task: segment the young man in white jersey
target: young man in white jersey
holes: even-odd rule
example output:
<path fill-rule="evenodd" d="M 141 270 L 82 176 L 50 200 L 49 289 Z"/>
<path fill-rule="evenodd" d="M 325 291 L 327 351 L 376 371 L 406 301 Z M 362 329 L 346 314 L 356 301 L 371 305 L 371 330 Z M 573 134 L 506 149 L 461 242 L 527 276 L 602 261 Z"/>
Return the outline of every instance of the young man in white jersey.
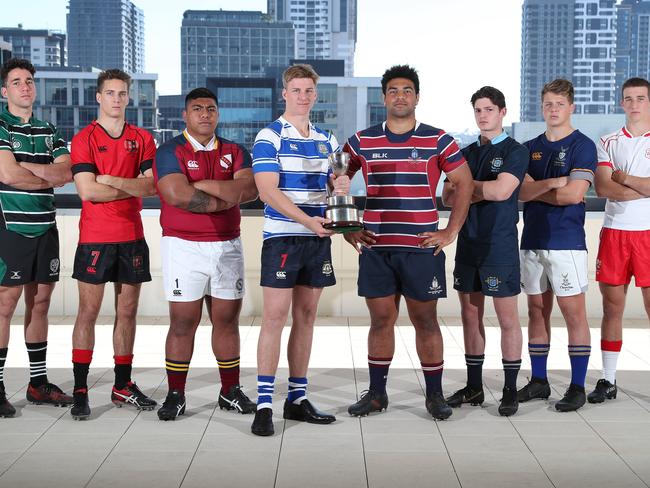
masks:
<path fill-rule="evenodd" d="M 598 146 L 598 164 L 595 181 L 598 196 L 607 198 L 604 220 L 596 266 L 596 276 L 603 299 L 603 318 L 601 328 L 601 346 L 603 361 L 603 376 L 588 397 L 589 403 L 601 403 L 606 399 L 615 399 L 617 394 L 616 377 L 616 365 L 622 344 L 622 323 L 627 291 L 633 274 L 636 286 L 641 288 L 646 313 L 650 316 L 650 198 L 650 141 L 650 82 L 641 78 L 630 78 L 622 86 L 623 99 L 621 103 L 626 115 L 626 126 L 615 133 L 601 137 Z"/>

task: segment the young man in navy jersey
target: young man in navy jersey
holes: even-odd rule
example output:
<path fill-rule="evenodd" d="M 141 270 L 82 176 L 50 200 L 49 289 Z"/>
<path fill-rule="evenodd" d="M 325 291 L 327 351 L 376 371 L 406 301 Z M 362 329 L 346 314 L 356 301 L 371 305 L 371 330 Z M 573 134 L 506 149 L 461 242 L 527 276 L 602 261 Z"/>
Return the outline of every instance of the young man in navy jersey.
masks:
<path fill-rule="evenodd" d="M 518 401 L 523 402 L 537 398 L 547 399 L 551 393 L 546 367 L 551 335 L 550 317 L 555 296 L 567 326 L 569 341 L 568 349 L 572 371 L 571 382 L 563 398 L 554 405 L 557 411 L 573 411 L 584 405 L 586 399 L 584 386 L 590 352 L 590 333 L 586 315 L 585 294 L 588 283 L 588 263 L 584 229 L 585 213 L 584 195 L 593 182 L 596 165 L 596 146 L 590 139 L 571 126 L 571 115 L 574 110 L 574 88 L 569 80 L 557 79 L 546 84 L 542 90 L 542 112 L 546 125 L 546 132 L 525 143 L 530 153 L 528 170 L 519 195 L 520 200 L 524 202 L 524 225 L 520 252 L 522 288 L 528 296 L 528 345 L 532 369 L 531 380 L 518 393 Z"/>
<path fill-rule="evenodd" d="M 333 135 L 314 126 L 309 119 L 311 109 L 316 101 L 318 75 L 310 65 L 299 64 L 289 67 L 283 74 L 283 97 L 286 103 L 286 109 L 282 116 L 258 133 L 253 149 L 253 172 L 264 208 L 264 239 L 261 256 L 261 284 L 263 291 L 263 313 L 257 353 L 258 367 L 258 394 L 257 411 L 251 429 L 253 434 L 263 436 L 273 435 L 272 400 L 280 352 L 282 332 L 290 310 L 292 314 L 292 323 L 287 352 L 289 367 L 289 391 L 283 410 L 283 418 L 317 424 L 328 424 L 336 421 L 334 416 L 318 410 L 307 398 L 307 374 L 317 307 L 323 288 L 335 284 L 330 247 L 330 232 L 322 226 L 329 221 L 324 218 L 328 183 L 332 185 L 335 192 L 346 194 L 349 190 L 349 178 L 329 176 L 328 156 L 339 149 L 338 143 Z"/>
<path fill-rule="evenodd" d="M 459 295 L 464 333 L 468 385 L 447 398 L 448 405 L 458 407 L 463 403 L 477 405 L 483 403 L 482 369 L 485 347 L 485 333 L 483 319 L 485 297 L 491 295 L 501 331 L 502 360 L 505 378 L 502 398 L 498 410 L 502 416 L 514 415 L 518 408 L 516 382 L 521 363 L 522 337 L 517 308 L 517 296 L 520 292 L 520 278 L 517 229 L 518 215 L 517 196 L 528 165 L 528 151 L 503 131 L 503 119 L 507 113 L 503 92 L 486 85 L 472 95 L 471 100 L 477 125 L 480 130 L 479 140 L 463 149 L 463 154 L 469 164 L 474 180 L 472 204 L 458 238 L 454 276 L 454 286 Z M 446 182 L 443 191 L 444 202 L 454 208 L 457 204 L 457 191 L 452 182 Z"/>
<path fill-rule="evenodd" d="M 131 405 L 143 410 L 152 410 L 157 403 L 144 394 L 131 379 L 137 313 L 141 284 L 151 280 L 149 269 L 149 252 L 140 215 L 142 204 L 141 197 L 153 195 L 155 191 L 151 168 L 155 154 L 155 144 L 150 132 L 125 122 L 126 108 L 129 101 L 130 75 L 118 69 L 111 69 L 100 73 L 97 80 L 96 98 L 99 105 L 99 117 L 74 136 L 71 147 L 72 171 L 82 205 L 79 227 L 79 238 L 72 277 L 78 281 L 79 307 L 73 331 L 74 404 L 71 409 L 72 418 L 79 420 L 90 417 L 87 379 L 95 342 L 94 329 L 103 299 L 106 282 L 114 282 L 115 296 L 115 319 L 113 339 L 115 381 L 110 398 L 116 406 Z"/>
<path fill-rule="evenodd" d="M 382 89 L 388 119 L 382 124 L 360 131 L 349 139 L 343 150 L 351 154 L 349 177 L 362 168 L 367 188 L 366 208 L 363 215 L 365 230 L 344 235 L 359 253 L 358 294 L 365 297 L 370 315 L 368 342 L 369 390 L 347 409 L 351 416 L 364 416 L 374 411 L 382 411 L 389 405 L 386 390 L 387 377 L 395 346 L 394 328 L 399 312 L 399 300 L 404 297 L 411 322 L 415 328 L 416 346 L 426 385 L 426 409 L 433 418 L 443 420 L 453 414 L 442 395 L 443 341 L 437 318 L 437 299 L 446 297 L 445 256 L 442 249 L 454 241 L 466 216 L 473 186 L 468 166 L 453 138 L 442 130 L 416 121 L 415 111 L 419 98 L 419 78 L 412 66 L 392 66 L 382 77 Z M 438 213 L 436 207 L 436 190 L 439 178 L 443 170 L 457 188 L 457 198 L 446 228 L 438 230 Z"/>
<path fill-rule="evenodd" d="M 221 384 L 218 400 L 219 407 L 245 414 L 255 412 L 255 405 L 244 393 L 240 385 L 240 356 L 239 319 L 244 293 L 244 273 L 243 250 L 240 238 L 240 203 L 256 199 L 257 193 L 252 176 L 250 155 L 244 148 L 215 134 L 219 117 L 217 96 L 207 88 L 197 88 L 186 94 L 183 115 L 186 127 L 183 133 L 158 148 L 154 165 L 154 176 L 161 199 L 160 223 L 162 228 L 161 257 L 165 295 L 169 302 L 170 324 L 165 346 L 168 392 L 165 401 L 157 413 L 160 420 L 174 420 L 186 410 L 185 392 L 186 381 L 193 352 L 195 334 L 202 316 L 204 302 L 212 325 L 212 349 L 218 364 Z"/>

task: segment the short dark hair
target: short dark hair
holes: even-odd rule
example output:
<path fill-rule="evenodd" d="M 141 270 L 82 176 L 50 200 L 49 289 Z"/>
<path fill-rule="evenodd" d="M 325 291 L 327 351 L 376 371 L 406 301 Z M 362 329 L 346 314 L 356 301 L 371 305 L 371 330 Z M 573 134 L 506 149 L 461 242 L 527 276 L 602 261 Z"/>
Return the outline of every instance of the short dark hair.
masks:
<path fill-rule="evenodd" d="M 6 86 L 7 79 L 10 72 L 15 69 L 23 69 L 29 71 L 33 78 L 36 71 L 32 63 L 25 59 L 17 58 L 10 58 L 3 64 L 0 70 L 0 75 L 2 82 L 2 86 Z"/>
<path fill-rule="evenodd" d="M 97 82 L 96 92 L 100 94 L 104 83 L 109 80 L 120 80 L 126 83 L 127 87 L 127 91 L 129 89 L 132 81 L 131 77 L 125 72 L 119 69 L 110 69 L 103 71 L 98 75 Z"/>
<path fill-rule="evenodd" d="M 477 100 L 483 98 L 487 98 L 495 105 L 501 110 L 506 107 L 506 103 L 504 94 L 498 89 L 494 87 L 490 86 L 483 86 L 473 94 L 470 101 L 473 107 Z"/>
<path fill-rule="evenodd" d="M 542 101 L 545 93 L 552 93 L 557 95 L 561 95 L 566 97 L 570 104 L 574 104 L 574 87 L 571 81 L 565 79 L 559 78 L 545 84 L 542 89 L 541 94 Z"/>
<path fill-rule="evenodd" d="M 189 102 L 201 98 L 210 98 L 214 100 L 216 105 L 218 106 L 218 100 L 216 95 L 212 91 L 207 88 L 203 87 L 199 87 L 192 90 L 186 95 L 185 100 L 185 108 L 187 108 Z"/>
<path fill-rule="evenodd" d="M 416 70 L 408 65 L 394 65 L 383 73 L 381 81 L 382 92 L 385 96 L 388 82 L 397 78 L 404 78 L 413 82 L 416 94 L 419 94 L 419 78 Z"/>
<path fill-rule="evenodd" d="M 650 82 L 643 78 L 637 77 L 633 77 L 626 80 L 623 84 L 621 90 L 621 95 L 626 88 L 639 87 L 645 87 L 648 91 L 648 95 L 650 98 Z"/>

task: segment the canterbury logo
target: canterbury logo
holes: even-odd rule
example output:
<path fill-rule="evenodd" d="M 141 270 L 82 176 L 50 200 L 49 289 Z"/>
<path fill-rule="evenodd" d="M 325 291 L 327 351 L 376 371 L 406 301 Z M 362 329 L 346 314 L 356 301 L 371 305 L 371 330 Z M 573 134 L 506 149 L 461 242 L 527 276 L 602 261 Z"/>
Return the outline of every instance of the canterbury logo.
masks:
<path fill-rule="evenodd" d="M 193 160 L 189 160 L 187 163 L 187 167 L 190 169 L 198 169 L 199 167 L 199 165 L 197 161 Z"/>

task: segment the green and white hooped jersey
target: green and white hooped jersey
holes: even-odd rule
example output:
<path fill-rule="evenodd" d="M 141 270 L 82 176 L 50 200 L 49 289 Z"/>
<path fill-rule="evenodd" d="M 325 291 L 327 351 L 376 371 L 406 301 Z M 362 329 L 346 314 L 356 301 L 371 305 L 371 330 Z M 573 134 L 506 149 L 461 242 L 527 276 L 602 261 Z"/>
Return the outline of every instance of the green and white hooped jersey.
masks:
<path fill-rule="evenodd" d="M 51 164 L 58 157 L 69 153 L 65 142 L 52 124 L 32 117 L 27 123 L 23 123 L 21 118 L 12 115 L 6 107 L 0 114 L 0 150 L 7 150 L 12 152 L 17 162 L 25 162 L 43 164 Z M 50 228 L 56 225 L 55 214 L 54 192 L 52 188 L 41 190 L 22 190 L 0 182 L 0 226 L 6 229 L 28 237 L 36 237 L 42 235 Z"/>

